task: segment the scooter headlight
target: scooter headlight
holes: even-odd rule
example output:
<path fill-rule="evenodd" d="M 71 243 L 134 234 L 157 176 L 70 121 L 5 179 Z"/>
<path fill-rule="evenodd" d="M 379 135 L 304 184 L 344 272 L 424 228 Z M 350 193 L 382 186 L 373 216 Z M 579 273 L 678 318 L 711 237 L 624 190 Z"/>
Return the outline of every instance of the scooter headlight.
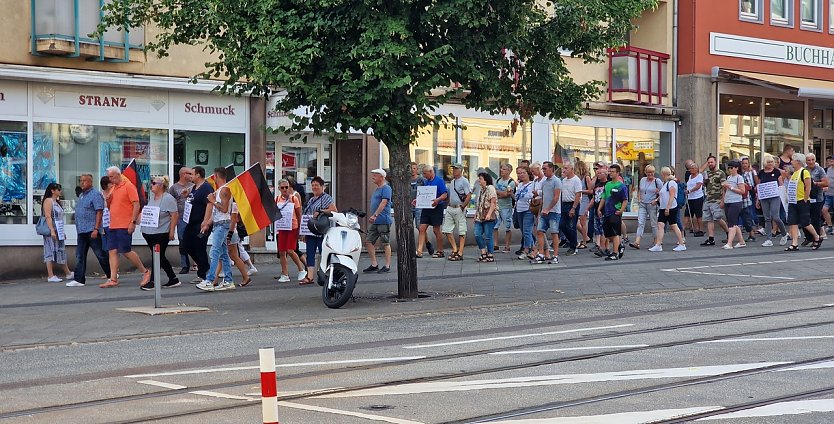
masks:
<path fill-rule="evenodd" d="M 359 230 L 360 228 L 357 215 L 351 213 L 347 213 L 349 214 L 346 214 L 346 219 L 349 227 L 356 230 Z"/>

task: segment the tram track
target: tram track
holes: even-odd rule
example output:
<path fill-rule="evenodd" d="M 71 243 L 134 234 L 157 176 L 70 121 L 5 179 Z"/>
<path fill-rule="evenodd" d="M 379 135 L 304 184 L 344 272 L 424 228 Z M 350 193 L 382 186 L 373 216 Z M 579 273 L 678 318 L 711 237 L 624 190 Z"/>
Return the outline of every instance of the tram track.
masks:
<path fill-rule="evenodd" d="M 462 372 L 388 381 L 279 397 L 279 401 L 306 399 L 324 395 L 346 393 L 405 384 L 433 382 L 465 377 L 594 359 L 622 354 L 695 344 L 704 342 L 830 325 L 834 325 L 834 320 L 746 331 L 708 337 L 694 338 L 657 344 L 563 357 L 519 364 L 485 368 Z M 833 309 L 832 305 L 812 307 L 708 320 L 637 330 L 620 331 L 555 340 L 514 345 L 514 348 L 533 347 L 647 334 L 739 322 Z M 207 385 L 72 403 L 0 413 L 0 420 L 26 416 L 33 416 L 56 412 L 82 409 L 185 394 L 197 390 L 213 390 L 233 388 L 258 382 L 256 378 Z M 418 363 L 459 359 L 507 350 L 507 346 L 434 356 L 393 363 L 381 363 L 330 370 L 319 370 L 280 376 L 282 381 L 292 380 L 405 366 Z M 121 422 L 144 422 L 246 407 L 258 405 L 252 402 L 244 401 L 243 403 L 210 407 L 170 414 L 164 414 Z M 809 360 L 809 363 L 834 360 L 833 356 Z M 692 381 L 704 380 L 700 378 Z M 791 363 L 795 366 L 800 363 Z"/>

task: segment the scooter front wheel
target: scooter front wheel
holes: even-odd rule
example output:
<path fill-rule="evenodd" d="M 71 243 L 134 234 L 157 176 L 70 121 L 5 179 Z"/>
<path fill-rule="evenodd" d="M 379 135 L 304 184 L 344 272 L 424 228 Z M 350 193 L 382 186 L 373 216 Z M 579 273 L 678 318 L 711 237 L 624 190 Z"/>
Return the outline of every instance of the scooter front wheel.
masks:
<path fill-rule="evenodd" d="M 344 305 L 351 297 L 358 277 L 348 268 L 343 265 L 338 264 L 334 264 L 332 272 L 333 274 L 333 283 L 329 285 L 326 281 L 322 292 L 322 299 L 324 303 L 328 308 L 337 309 Z"/>

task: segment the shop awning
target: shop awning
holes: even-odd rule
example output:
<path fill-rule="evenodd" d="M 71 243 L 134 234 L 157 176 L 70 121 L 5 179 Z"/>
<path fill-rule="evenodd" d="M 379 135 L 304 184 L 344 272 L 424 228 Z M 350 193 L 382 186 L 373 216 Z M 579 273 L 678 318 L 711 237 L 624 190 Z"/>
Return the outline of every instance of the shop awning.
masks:
<path fill-rule="evenodd" d="M 834 99 L 834 81 L 829 81 L 812 79 L 759 73 L 721 69 L 721 72 L 733 78 L 757 85 L 762 85 L 782 91 L 788 91 L 796 94 L 801 97 L 816 98 Z"/>

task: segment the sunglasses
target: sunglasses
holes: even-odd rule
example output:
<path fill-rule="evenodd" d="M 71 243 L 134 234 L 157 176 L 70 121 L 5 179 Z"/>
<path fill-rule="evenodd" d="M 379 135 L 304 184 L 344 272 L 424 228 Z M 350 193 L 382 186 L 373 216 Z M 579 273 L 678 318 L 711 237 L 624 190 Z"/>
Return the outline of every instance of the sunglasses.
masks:
<path fill-rule="evenodd" d="M 289 189 L 289 186 L 280 186 L 279 189 Z"/>
<path fill-rule="evenodd" d="M 153 181 L 152 180 L 151 185 L 160 185 L 164 184 L 161 182 Z"/>

